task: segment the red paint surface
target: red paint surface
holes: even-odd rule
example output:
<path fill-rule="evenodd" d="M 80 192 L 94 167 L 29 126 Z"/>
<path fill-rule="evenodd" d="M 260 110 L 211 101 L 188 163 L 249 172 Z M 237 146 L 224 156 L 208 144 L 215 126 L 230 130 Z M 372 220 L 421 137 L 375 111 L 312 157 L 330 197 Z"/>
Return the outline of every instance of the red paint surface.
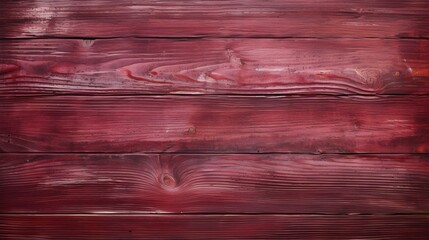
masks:
<path fill-rule="evenodd" d="M 426 0 L 411 0 L 407 1 L 393 0 L 361 0 L 357 1 L 331 0 L 314 1 L 306 0 L 272 0 L 268 1 L 252 0 L 232 0 L 228 1 L 196 0 L 179 1 L 161 0 L 140 1 L 124 0 L 119 1 L 107 0 L 77 0 L 73 1 L 63 0 L 52 1 L 48 0 L 28 1 L 17 3 L 12 0 L 3 0 L 0 10 L 0 37 L 50 37 L 54 36 L 91 37 L 187 37 L 191 36 L 238 37 L 391 37 L 428 37 L 429 5 Z"/>
<path fill-rule="evenodd" d="M 2 0 L 0 4 L 0 239 L 402 239 L 427 239 L 429 235 L 429 180 L 428 176 L 429 132 L 429 5 L 427 0 L 398 1 L 378 0 L 347 1 L 343 0 L 269 0 L 188 1 L 36 0 L 22 1 Z"/>
<path fill-rule="evenodd" d="M 252 94 L 329 94 L 333 95 L 346 94 L 429 94 L 429 41 L 424 40 L 334 39 L 323 40 L 307 39 L 293 40 L 287 39 L 210 39 L 186 41 L 151 39 L 72 40 L 58 39 L 38 39 L 36 40 L 11 40 L 3 41 L 3 47 L 8 51 L 1 52 L 0 73 L 0 95 L 63 93 L 74 94 L 134 94 L 151 93 L 166 94 L 170 93 L 181 94 L 229 93 Z"/>
<path fill-rule="evenodd" d="M 198 152 L 260 153 L 265 152 L 320 153 L 427 153 L 429 149 L 428 97 L 408 96 L 350 97 L 338 97 L 320 96 L 316 97 L 242 96 L 132 96 L 128 97 L 108 96 L 47 96 L 26 98 L 2 98 L 0 104 L 3 114 L 0 120 L 0 149 L 4 152 Z"/>
<path fill-rule="evenodd" d="M 0 215 L 0 236 L 7 239 L 26 239 L 30 238 L 49 239 L 324 239 L 328 240 L 335 239 L 384 239 L 401 240 L 405 239 L 426 240 L 429 233 L 429 218 L 425 216 L 340 216 L 286 215 L 171 215 L 99 215 L 95 214 L 87 215 L 7 215 Z"/>
<path fill-rule="evenodd" d="M 343 213 L 420 213 L 429 211 L 429 157 L 419 155 L 277 155 L 254 154 L 210 155 L 95 155 L 7 154 L 0 157 L 0 192 L 6 197 L 0 199 L 0 212 L 17 213 L 74 213 L 131 212 L 214 213 L 320 213 L 334 214 Z"/>

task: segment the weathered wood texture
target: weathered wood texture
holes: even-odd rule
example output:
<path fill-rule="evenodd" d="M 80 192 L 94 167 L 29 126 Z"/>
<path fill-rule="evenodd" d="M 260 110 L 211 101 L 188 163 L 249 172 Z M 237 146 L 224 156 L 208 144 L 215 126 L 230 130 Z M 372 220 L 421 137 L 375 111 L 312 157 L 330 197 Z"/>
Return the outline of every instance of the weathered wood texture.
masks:
<path fill-rule="evenodd" d="M 324 96 L 313 97 L 221 96 L 97 96 L 51 96 L 39 97 L 3 98 L 0 102 L 0 149 L 4 152 L 237 152 L 256 153 L 260 152 L 369 153 L 429 153 L 429 123 L 427 119 L 429 115 L 429 98 L 421 96 L 340 97 Z"/>
<path fill-rule="evenodd" d="M 144 93 L 159 94 L 177 93 L 198 94 L 212 93 L 219 94 L 237 93 L 244 94 L 372 94 L 429 94 L 429 40 L 422 40 L 334 39 L 323 40 L 293 39 L 212 39 L 185 41 L 158 39 L 112 39 L 106 40 L 36 39 L 34 40 L 3 40 L 0 55 L 0 95 L 33 94 L 42 93 L 140 94 Z"/>
<path fill-rule="evenodd" d="M 163 0 L 141 1 L 123 0 L 119 1 L 107 0 L 83 0 L 79 1 L 57 0 L 18 1 L 10 0 L 2 0 L 0 7 L 0 37 L 38 37 L 55 36 L 68 37 L 72 36 L 87 37 L 146 36 L 163 37 L 216 36 L 273 37 L 429 37 L 429 17 L 428 13 L 429 7 L 427 0 L 410 0 L 406 1 L 394 0 L 356 0 L 352 1 L 336 0 L 323 0 L 319 1 L 301 0 L 286 1 L 282 0 L 261 1 L 257 0 L 205 1 L 175 1 Z"/>
<path fill-rule="evenodd" d="M 429 155 L 360 155 L 356 156 L 342 155 L 236 155 L 69 155 L 28 155 L 5 154 L 0 156 L 0 191 L 4 197 L 0 198 L 0 213 L 74 213 L 127 212 L 222 213 L 326 213 L 333 214 L 356 213 L 420 213 L 429 212 Z"/>
<path fill-rule="evenodd" d="M 429 233 L 429 217 L 425 216 L 324 216 L 302 215 L 186 215 L 53 215 L 7 215 L 0 215 L 0 238 L 5 239 L 142 239 L 324 239 L 328 240 L 337 239 L 353 239 L 426 240 Z"/>

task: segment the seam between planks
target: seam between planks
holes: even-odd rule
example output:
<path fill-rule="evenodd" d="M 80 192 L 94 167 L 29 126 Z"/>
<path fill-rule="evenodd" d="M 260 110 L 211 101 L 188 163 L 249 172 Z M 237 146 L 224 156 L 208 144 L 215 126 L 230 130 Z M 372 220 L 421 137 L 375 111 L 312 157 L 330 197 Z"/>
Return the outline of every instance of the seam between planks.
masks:
<path fill-rule="evenodd" d="M 173 97 L 177 96 L 178 97 L 245 97 L 249 98 L 254 97 L 261 98 L 294 98 L 296 99 L 303 98 L 332 97 L 332 98 L 341 97 L 355 97 L 355 99 L 359 99 L 359 97 L 367 98 L 388 97 L 393 97 L 397 96 L 404 97 L 425 97 L 429 96 L 429 93 L 421 94 L 354 94 L 310 94 L 312 93 L 304 94 L 251 94 L 253 93 L 245 94 L 236 94 L 232 93 L 218 94 L 206 94 L 202 93 L 194 94 L 155 94 L 150 93 L 146 94 L 145 93 L 133 94 L 126 94 L 120 93 L 116 94 L 90 93 L 87 94 L 83 93 L 57 93 L 47 94 L 15 93 L 0 93 L 0 99 L 5 98 L 9 99 L 14 98 L 36 98 L 51 97 L 60 96 L 83 97 L 127 97 L 169 97 L 169 96 Z"/>
<path fill-rule="evenodd" d="M 169 37 L 147 36 L 125 35 L 120 36 L 116 37 L 99 37 L 77 36 L 66 36 L 47 35 L 43 36 L 16 37 L 0 37 L 0 41 L 19 40 L 38 40 L 53 39 L 57 39 L 84 40 L 100 40 L 123 39 L 144 39 L 148 40 L 152 39 L 157 40 L 161 39 L 170 40 L 184 40 L 193 40 L 216 39 L 288 39 L 292 40 L 296 39 L 309 40 L 375 40 L 429 40 L 429 37 L 298 37 L 294 36 L 284 37 L 264 35 L 258 36 L 238 36 L 234 35 L 228 36 L 187 36 Z"/>
<path fill-rule="evenodd" d="M 367 155 L 382 155 L 386 156 L 391 155 L 399 156 L 404 155 L 404 156 L 408 155 L 423 156 L 429 155 L 429 153 L 403 152 L 404 153 L 379 152 L 375 153 L 371 152 L 346 152 L 342 153 L 328 152 L 236 152 L 217 152 L 219 151 L 211 152 L 207 151 L 203 152 L 194 151 L 190 152 L 161 152 L 157 151 L 151 152 L 152 151 L 120 152 L 98 152 L 94 151 L 90 152 L 59 152 L 0 152 L 0 155 L 12 155 L 16 154 L 25 155 L 86 155 L 151 155 L 149 154 L 156 155 L 316 155 L 320 155 L 327 156 L 332 155 L 345 156 L 356 155 L 354 156 Z"/>
<path fill-rule="evenodd" d="M 109 212 L 93 212 L 57 213 L 45 213 L 41 212 L 35 213 L 29 213 L 21 212 L 17 213 L 11 212 L 6 212 L 8 213 L 1 212 L 0 216 L 14 215 L 27 216 L 90 216 L 152 216 L 156 215 L 163 216 L 191 216 L 200 215 L 223 216 L 238 216 L 242 215 L 244 216 L 255 215 L 286 216 L 429 216 L 429 213 L 363 213 L 268 213 L 262 212 L 250 213 L 236 212 L 238 213 L 230 212 L 226 213 L 222 212 L 196 212 L 192 213 L 170 212 Z"/>

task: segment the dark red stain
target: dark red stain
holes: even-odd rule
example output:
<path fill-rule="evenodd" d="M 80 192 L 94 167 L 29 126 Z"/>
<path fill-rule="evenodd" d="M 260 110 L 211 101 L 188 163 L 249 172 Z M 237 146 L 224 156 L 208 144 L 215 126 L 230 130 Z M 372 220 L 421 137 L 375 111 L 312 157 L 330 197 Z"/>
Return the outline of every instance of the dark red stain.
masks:
<path fill-rule="evenodd" d="M 113 96 L 92 97 L 87 96 L 53 96 L 40 98 L 5 99 L 2 103 L 2 110 L 5 114 L 0 120 L 0 130 L 12 134 L 21 140 L 16 139 L 15 144 L 0 142 L 0 146 L 4 151 L 47 152 L 128 152 L 141 151 L 156 152 L 169 151 L 233 153 L 238 152 L 305 152 L 344 153 L 417 153 L 417 145 L 428 145 L 427 121 L 428 109 L 424 107 L 428 101 L 427 97 L 389 96 L 352 96 L 346 97 L 316 96 L 312 97 L 252 96 L 136 96 L 129 97 Z"/>
<path fill-rule="evenodd" d="M 378 0 L 346 1 L 342 0 L 302 1 L 158 1 L 106 0 L 73 2 L 60 0 L 54 3 L 45 0 L 21 2 L 3 0 L 0 7 L 0 175 L 0 239 L 360 239 L 426 239 L 429 234 L 429 164 L 429 97 L 429 3 L 425 0 L 399 1 Z"/>
<path fill-rule="evenodd" d="M 418 213 L 428 211 L 429 188 L 426 184 L 429 178 L 428 156 L 406 154 L 400 155 L 378 154 L 367 155 L 303 154 L 152 154 L 18 154 L 9 155 L 0 155 L 0 191 L 10 197 L 0 199 L 0 211 L 4 213 L 74 213 L 78 211 L 86 213 L 103 212 L 179 212 L 196 214 L 201 213 L 254 213 L 309 214 L 317 212 L 331 214 L 356 212 L 370 214 L 374 212 L 392 213 Z"/>
<path fill-rule="evenodd" d="M 81 239 L 167 239 L 246 239 L 314 239 L 327 240 L 336 239 L 339 235 L 346 239 L 382 239 L 401 240 L 405 239 L 426 240 L 429 232 L 427 227 L 428 218 L 422 215 L 406 216 L 391 216 L 387 215 L 365 216 L 336 216 L 290 215 L 268 215 L 264 214 L 252 215 L 232 215 L 214 214 L 208 215 L 202 214 L 198 215 L 164 214 L 135 214 L 131 215 L 123 214 L 118 215 L 108 214 L 73 215 L 69 216 L 61 215 L 32 215 L 28 214 L 18 215 L 5 214 L 0 217 L 1 237 L 8 239 L 26 239 L 30 238 L 49 239 L 67 239 L 71 236 Z"/>
<path fill-rule="evenodd" d="M 0 78 L 4 80 L 10 79 L 12 74 L 17 76 L 16 81 L 9 81 L 7 85 L 0 85 L 0 95 L 7 95 L 18 92 L 43 93 L 55 91 L 59 93 L 112 94 L 167 94 L 171 93 L 204 94 L 326 94 L 333 95 L 356 94 L 372 95 L 383 94 L 425 94 L 429 92 L 429 70 L 425 63 L 428 53 L 427 43 L 422 43 L 418 40 L 387 40 L 381 41 L 365 39 L 361 41 L 346 39 L 296 40 L 282 39 L 197 39 L 190 41 L 180 41 L 173 39 L 164 40 L 156 39 L 152 40 L 128 38 L 124 39 L 100 39 L 88 47 L 84 47 L 81 40 L 67 39 L 32 39 L 31 47 L 37 49 L 37 55 L 23 49 L 19 46 L 26 46 L 26 40 L 11 40 L 4 46 L 12 51 L 0 55 L 4 59 L 5 73 Z M 199 49 L 197 56 L 188 49 Z M 14 65 L 20 66 L 19 73 Z M 69 84 L 62 84 L 65 80 Z"/>
<path fill-rule="evenodd" d="M 0 74 L 7 74 L 18 71 L 20 70 L 20 66 L 12 64 L 4 64 L 0 63 Z"/>
<path fill-rule="evenodd" d="M 429 8 L 426 0 L 400 1 L 380 1 L 374 2 L 370 0 L 358 1 L 330 0 L 322 1 L 315 5 L 313 1 L 275 1 L 263 2 L 256 0 L 250 0 L 243 4 L 242 0 L 222 1 L 199 1 L 195 2 L 179 1 L 173 5 L 167 1 L 141 2 L 137 3 L 131 0 L 125 0 L 120 3 L 110 0 L 103 0 L 95 4 L 91 2 L 82 2 L 79 6 L 64 0 L 55 6 L 49 1 L 33 1 L 18 5 L 12 0 L 2 0 L 0 33 L 0 37 L 73 37 L 80 36 L 85 38 L 130 36 L 145 37 L 269 37 L 333 37 L 342 36 L 346 37 L 413 38 L 427 38 L 429 33 L 427 27 L 428 17 L 427 13 Z"/>

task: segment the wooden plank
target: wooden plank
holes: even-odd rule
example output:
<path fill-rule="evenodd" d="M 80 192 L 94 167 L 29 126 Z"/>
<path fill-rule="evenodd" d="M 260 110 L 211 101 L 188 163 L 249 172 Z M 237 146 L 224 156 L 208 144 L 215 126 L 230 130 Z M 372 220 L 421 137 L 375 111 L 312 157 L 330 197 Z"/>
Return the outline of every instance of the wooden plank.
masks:
<path fill-rule="evenodd" d="M 163 215 L 93 215 L 0 215 L 0 238 L 5 239 L 135 239 L 321 239 L 378 239 L 401 240 L 406 239 L 415 240 L 419 239 L 426 240 L 429 233 L 429 216 L 324 216 L 302 215 Z"/>
<path fill-rule="evenodd" d="M 85 1 L 51 0 L 23 1 L 3 0 L 0 10 L 0 37 L 45 37 L 49 36 L 64 37 L 76 36 L 95 37 L 142 36 L 178 37 L 199 36 L 290 37 L 428 37 L 429 12 L 429 3 L 425 0 L 393 1 L 379 0 L 346 1 L 340 0 L 321 0 L 316 2 L 309 0 L 300 0 L 286 1 L 282 0 L 262 1 L 257 0 L 205 1 L 196 0 L 188 1 L 175 1 L 163 0 L 139 1 L 127 0 L 117 1 L 109 0 Z"/>
<path fill-rule="evenodd" d="M 32 155 L 2 154 L 0 158 L 0 191 L 4 197 L 0 198 L 0 213 L 104 213 L 150 212 L 163 213 L 167 212 L 180 213 L 317 213 L 422 213 L 429 212 L 429 155 L 423 155 L 274 155 L 162 155 L 159 159 L 158 155 Z"/>
<path fill-rule="evenodd" d="M 261 96 L 68 96 L 47 96 L 45 97 L 20 97 L 0 99 L 0 151 L 5 152 L 174 152 L 261 153 L 265 152 L 364 153 L 429 153 L 429 107 L 429 97 L 423 96 L 334 97 L 330 96 L 301 97 Z"/>
<path fill-rule="evenodd" d="M 157 94 L 228 94 L 232 93 L 247 94 L 330 94 L 334 95 L 355 94 L 429 94 L 429 40 L 328 39 L 324 40 L 294 39 L 209 39 L 185 41 L 160 39 L 119 39 L 97 40 L 55 39 L 38 39 L 36 40 L 3 40 L 0 55 L 0 95 L 68 93 L 103 94 L 140 94 L 144 93 Z"/>

